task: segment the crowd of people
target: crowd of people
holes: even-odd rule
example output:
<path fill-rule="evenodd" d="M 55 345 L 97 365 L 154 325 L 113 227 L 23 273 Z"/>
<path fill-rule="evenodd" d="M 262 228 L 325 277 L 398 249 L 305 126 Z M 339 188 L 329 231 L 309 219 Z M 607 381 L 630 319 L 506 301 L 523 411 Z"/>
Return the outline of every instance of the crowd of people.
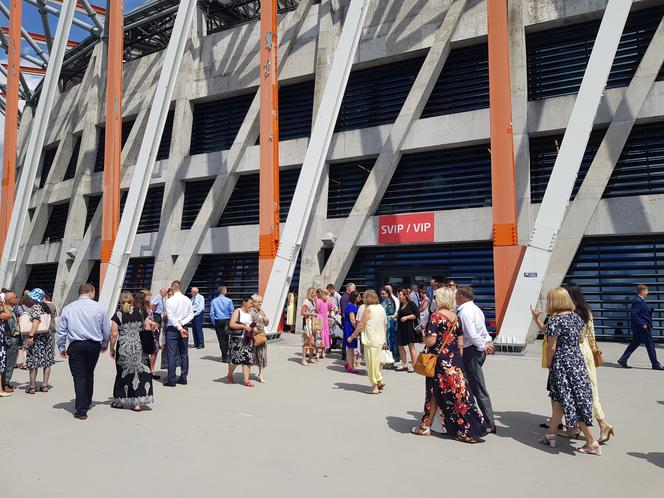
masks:
<path fill-rule="evenodd" d="M 461 442 L 474 443 L 497 430 L 482 367 L 494 348 L 483 311 L 475 304 L 473 288 L 449 280 L 443 285 L 433 278 L 427 287 L 412 286 L 395 291 L 390 285 L 360 294 L 355 283 L 348 283 L 341 295 L 331 283 L 325 288 L 310 288 L 299 311 L 302 319 L 302 365 L 307 366 L 324 359 L 338 337 L 346 372 L 357 375 L 363 359 L 370 387 L 368 394 L 381 394 L 386 386 L 382 369 L 421 374 L 425 377 L 425 393 L 421 421 L 410 432 L 422 436 L 431 435 L 437 418 L 443 431 Z M 84 420 L 93 403 L 94 373 L 100 355 L 108 350 L 117 367 L 110 407 L 117 409 L 127 408 L 139 412 L 154 400 L 154 380 L 161 379 L 156 369 L 159 352 L 167 374 L 163 386 L 188 385 L 190 329 L 195 348 L 204 349 L 203 318 L 205 299 L 194 286 L 189 297 L 184 295 L 179 281 L 174 281 L 169 289 L 162 289 L 153 297 L 150 290 L 122 291 L 117 310 L 110 316 L 96 300 L 96 289 L 88 282 L 79 288 L 79 299 L 62 308 L 60 315 L 43 290 L 36 288 L 19 295 L 5 288 L 0 295 L 0 397 L 12 396 L 16 385 L 12 380 L 16 366 L 28 370 L 27 394 L 47 393 L 56 349 L 68 362 L 75 389 L 75 417 Z M 579 453 L 601 455 L 601 446 L 616 435 L 612 425 L 608 423 L 599 396 L 597 369 L 604 361 L 595 339 L 593 314 L 579 287 L 571 284 L 549 290 L 545 314 L 531 307 L 532 318 L 544 336 L 542 366 L 549 371 L 547 384 L 552 410 L 551 416 L 542 426 L 548 429 L 539 442 L 555 448 L 559 437 L 586 439 Z M 242 385 L 252 388 L 251 367 L 258 367 L 258 382 L 265 383 L 268 318 L 262 309 L 263 297 L 257 294 L 243 298 L 240 306 L 236 308 L 222 285 L 209 307 L 223 362 L 228 363 L 227 382 L 235 385 L 235 369 L 242 367 Z M 652 308 L 647 306 L 648 287 L 639 284 L 630 314 L 634 339 L 618 362 L 625 369 L 630 356 L 641 343 L 645 344 L 654 370 L 661 370 L 652 341 Z M 294 332 L 296 295 L 292 292 L 288 299 L 286 324 Z M 599 436 L 592 434 L 593 418 L 598 424 Z M 424 343 L 423 351 L 417 354 L 417 343 Z"/>

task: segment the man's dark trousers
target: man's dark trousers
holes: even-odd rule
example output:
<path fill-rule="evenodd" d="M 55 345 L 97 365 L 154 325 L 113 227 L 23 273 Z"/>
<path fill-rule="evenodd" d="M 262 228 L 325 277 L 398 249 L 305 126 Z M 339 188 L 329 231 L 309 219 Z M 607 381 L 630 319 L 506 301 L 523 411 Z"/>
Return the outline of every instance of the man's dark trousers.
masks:
<path fill-rule="evenodd" d="M 166 344 L 167 358 L 168 376 L 167 380 L 170 382 L 175 382 L 176 360 L 176 355 L 179 355 L 181 359 L 181 368 L 180 379 L 187 380 L 189 366 L 188 349 L 188 337 L 183 338 L 177 328 L 168 325 L 166 332 Z"/>
<path fill-rule="evenodd" d="M 222 362 L 228 362 L 229 341 L 228 330 L 228 326 L 229 320 L 225 319 L 220 320 L 215 320 L 215 329 L 219 344 L 222 356 Z"/>
<path fill-rule="evenodd" d="M 192 323 L 192 331 L 194 342 L 195 347 L 204 347 L 203 317 L 203 312 L 198 315 L 194 316 Z"/>
<path fill-rule="evenodd" d="M 490 430 L 495 426 L 494 417 L 491 401 L 485 383 L 482 367 L 486 358 L 486 352 L 480 351 L 474 345 L 463 348 L 463 360 L 464 370 L 470 389 L 474 396 Z"/>
<path fill-rule="evenodd" d="M 13 336 L 7 338 L 6 362 L 4 374 L 3 372 L 4 387 L 11 387 L 11 381 L 15 367 L 16 361 L 18 357 L 19 348 L 21 340 L 20 336 Z"/>
<path fill-rule="evenodd" d="M 67 351 L 69 360 L 69 366 L 74 381 L 75 397 L 75 405 L 76 415 L 82 416 L 86 415 L 92 403 L 94 383 L 94 371 L 99 358 L 101 347 L 101 343 L 91 340 L 85 341 L 74 341 L 70 343 Z"/>
<path fill-rule="evenodd" d="M 634 329 L 632 329 L 633 338 L 618 362 L 626 364 L 632 353 L 643 343 L 645 345 L 652 367 L 658 366 L 659 364 L 652 335 L 649 331 Z"/>

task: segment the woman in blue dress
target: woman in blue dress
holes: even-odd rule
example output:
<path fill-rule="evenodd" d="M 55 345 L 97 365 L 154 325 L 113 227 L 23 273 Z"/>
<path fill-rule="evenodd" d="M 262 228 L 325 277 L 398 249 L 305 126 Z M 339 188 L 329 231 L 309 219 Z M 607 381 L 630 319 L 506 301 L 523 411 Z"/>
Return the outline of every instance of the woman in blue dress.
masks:
<path fill-rule="evenodd" d="M 392 353 L 395 363 L 400 362 L 400 355 L 397 340 L 398 325 L 397 316 L 397 310 L 394 298 L 390 289 L 385 287 L 380 290 L 381 304 L 384 308 L 388 318 L 387 327 L 387 340 L 388 348 Z"/>
<path fill-rule="evenodd" d="M 350 294 L 348 303 L 343 311 L 344 315 L 344 344 L 346 344 L 346 357 L 345 370 L 349 373 L 359 373 L 354 367 L 355 350 L 358 346 L 357 338 L 350 342 L 348 342 L 348 338 L 352 335 L 356 327 L 357 322 L 356 318 L 358 310 L 358 304 L 360 296 L 358 292 L 354 291 Z"/>

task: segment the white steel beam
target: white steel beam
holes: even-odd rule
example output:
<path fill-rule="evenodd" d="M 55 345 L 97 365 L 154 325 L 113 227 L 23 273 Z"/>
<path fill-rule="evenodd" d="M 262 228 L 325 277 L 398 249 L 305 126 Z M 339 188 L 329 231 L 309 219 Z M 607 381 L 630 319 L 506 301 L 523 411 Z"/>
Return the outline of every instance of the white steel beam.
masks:
<path fill-rule="evenodd" d="M 20 244 L 27 219 L 28 208 L 41 156 L 47 129 L 50 125 L 50 116 L 54 101 L 58 93 L 58 83 L 76 6 L 76 0 L 66 0 L 63 5 L 58 22 L 53 48 L 43 84 L 42 92 L 37 107 L 32 129 L 28 139 L 25 158 L 21 172 L 16 194 L 16 199 L 9 226 L 9 230 L 0 262 L 0 284 L 4 287 L 11 288 Z"/>
<path fill-rule="evenodd" d="M 185 47 L 190 34 L 197 4 L 197 0 L 185 0 L 180 3 L 170 40 L 163 57 L 163 63 L 149 115 L 144 135 L 117 235 L 100 294 L 100 303 L 111 313 L 115 310 L 123 282 L 150 182 L 151 176 L 159 146 Z"/>
<path fill-rule="evenodd" d="M 589 138 L 594 120 L 632 3 L 625 0 L 609 0 L 598 33 L 549 182 L 531 234 L 530 241 L 521 264 L 505 316 L 501 332 L 496 342 L 508 346 L 524 347 L 532 320 L 529 307 L 536 304 L 540 293 L 578 172 Z"/>
<path fill-rule="evenodd" d="M 346 16 L 342 31 L 325 88 L 292 202 L 264 297 L 264 308 L 270 320 L 272 333 L 279 324 L 279 317 L 285 301 L 304 235 L 306 231 L 315 198 L 310 193 L 316 191 L 327 156 L 334 129 L 360 39 L 369 4 L 369 0 L 352 0 Z"/>

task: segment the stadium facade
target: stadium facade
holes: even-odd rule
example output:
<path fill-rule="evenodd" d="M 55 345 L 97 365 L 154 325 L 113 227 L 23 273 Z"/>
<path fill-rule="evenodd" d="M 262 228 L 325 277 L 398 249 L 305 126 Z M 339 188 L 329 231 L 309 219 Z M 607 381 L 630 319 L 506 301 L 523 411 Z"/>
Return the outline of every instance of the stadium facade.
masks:
<path fill-rule="evenodd" d="M 359 241 L 348 269 L 324 267 L 444 19 L 445 0 L 372 0 L 337 122 L 320 188 L 309 195 L 316 197 L 313 217 L 291 287 L 302 297 L 307 287 L 332 281 L 354 281 L 362 288 L 427 282 L 433 276 L 473 285 L 490 321 L 493 317 L 493 234 L 486 3 L 470 0 L 452 38 L 451 51 L 420 117 L 407 133 L 400 162 Z M 201 1 L 182 64 L 125 280 L 126 288 L 159 288 L 177 278 L 211 298 L 220 282 L 228 286 L 233 298 L 256 291 L 258 279 L 258 145 L 250 144 L 237 169 L 229 172 L 228 151 L 240 131 L 258 87 L 258 24 L 249 17 L 232 22 Z M 54 107 L 30 208 L 29 229 L 17 268 L 15 288 L 42 286 L 59 305 L 73 298 L 81 281 L 99 282 L 102 179 L 104 146 L 104 45 L 99 43 L 62 70 L 68 79 Z M 549 281 L 574 281 L 582 287 L 594 309 L 598 336 L 612 338 L 629 336 L 628 307 L 635 282 L 649 284 L 656 308 L 664 295 L 664 75 L 661 71 L 640 110 L 576 254 L 553 252 Z M 519 240 L 525 246 L 548 182 L 607 3 L 601 0 L 513 0 L 509 2 L 512 97 Z M 280 73 L 280 150 L 282 222 L 287 216 L 349 0 L 312 2 Z M 663 43 L 655 35 L 664 13 L 664 1 L 633 1 L 572 196 L 576 196 L 611 121 L 650 43 Z M 128 189 L 163 57 L 158 45 L 155 52 L 142 46 L 124 68 L 123 189 Z M 410 214 L 425 228 L 421 238 L 390 238 L 390 215 Z M 215 220 L 206 197 L 216 177 L 224 176 L 229 187 L 212 202 L 226 206 Z M 208 227 L 197 244 L 190 230 L 197 217 Z M 23 148 L 30 123 L 30 109 L 25 111 L 19 133 Z M 280 28 L 288 26 L 297 2 L 284 6 Z M 170 11 L 166 2 L 150 2 L 150 16 Z M 664 322 L 655 319 L 655 336 L 664 337 Z M 140 10 L 127 16 L 136 24 L 144 14 Z M 141 37 L 128 29 L 128 43 Z"/>

